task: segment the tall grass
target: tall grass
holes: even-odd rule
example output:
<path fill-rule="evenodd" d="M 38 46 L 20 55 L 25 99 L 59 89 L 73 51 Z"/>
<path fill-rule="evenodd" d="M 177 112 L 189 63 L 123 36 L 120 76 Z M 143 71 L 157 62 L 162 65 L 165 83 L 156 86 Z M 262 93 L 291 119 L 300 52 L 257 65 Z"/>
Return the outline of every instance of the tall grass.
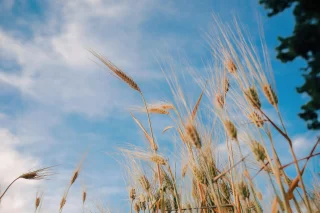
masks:
<path fill-rule="evenodd" d="M 170 87 L 175 98 L 170 109 L 164 109 L 159 106 L 151 112 L 167 116 L 172 120 L 172 124 L 162 130 L 165 134 L 169 129 L 179 138 L 178 153 L 172 153 L 176 156 L 164 156 L 158 154 L 162 147 L 157 146 L 157 155 L 153 154 L 155 140 L 154 135 L 150 146 L 143 150 L 139 148 L 121 149 L 125 156 L 132 161 L 138 160 L 136 164 L 128 169 L 128 174 L 138 174 L 131 176 L 129 182 L 136 195 L 131 201 L 134 211 L 141 212 L 140 206 L 147 206 L 143 211 L 154 212 L 184 212 L 188 211 L 207 212 L 261 212 L 266 211 L 279 212 L 310 212 L 319 210 L 313 199 L 307 191 L 303 178 L 304 168 L 300 169 L 292 141 L 285 128 L 279 108 L 279 101 L 265 44 L 262 39 L 262 49 L 256 49 L 250 39 L 245 35 L 236 21 L 232 26 L 223 25 L 219 20 L 215 19 L 216 28 L 221 31 L 213 38 L 209 37 L 214 64 L 208 68 L 205 76 L 194 75 L 203 91 L 195 104 L 188 103 L 183 92 L 175 77 L 167 77 Z M 280 136 L 284 139 L 280 142 L 287 144 L 292 156 L 292 164 L 296 169 L 296 176 L 290 179 L 287 174 L 281 161 L 279 157 L 281 151 L 276 149 L 274 138 Z M 212 118 L 212 122 L 197 116 L 203 97 L 204 93 L 210 104 L 206 112 L 207 118 Z M 151 141 L 149 134 L 153 135 L 151 129 L 150 111 L 146 110 L 149 119 L 150 133 L 145 130 L 140 121 L 132 115 L 146 137 L 146 141 Z M 223 163 L 219 162 L 217 144 L 225 144 L 227 148 L 223 154 L 227 156 L 227 162 Z M 264 188 L 266 184 L 258 181 L 257 175 L 264 175 L 272 192 L 266 196 L 261 195 L 266 192 Z M 274 110 L 277 117 L 271 119 L 270 108 Z M 251 169 L 252 165 L 259 170 L 257 174 Z M 313 154 L 314 149 L 305 159 L 309 159 Z M 152 158 L 156 156 L 161 156 L 159 161 Z M 103 63 L 105 59 L 98 57 Z M 315 140 L 315 148 L 319 142 Z M 264 56 L 260 60 L 259 55 Z M 178 169 L 184 170 L 179 173 Z M 272 208 L 263 209 L 269 206 Z M 126 78 L 121 79 L 126 82 Z"/>
<path fill-rule="evenodd" d="M 319 154 L 314 152 L 319 142 L 315 140 L 315 144 L 309 155 L 298 160 L 291 139 L 285 127 L 279 108 L 281 101 L 278 96 L 273 78 L 271 65 L 262 36 L 260 49 L 255 47 L 247 34 L 236 20 L 232 25 L 224 25 L 218 19 L 214 18 L 215 27 L 219 32 L 208 39 L 214 63 L 208 65 L 204 74 L 191 73 L 202 92 L 195 103 L 188 101 L 185 94 L 173 73 L 166 76 L 174 98 L 173 102 L 160 102 L 153 104 L 147 102 L 143 93 L 142 87 L 126 73 L 106 59 L 100 54 L 92 50 L 88 50 L 109 69 L 112 74 L 125 83 L 134 91 L 140 94 L 144 108 L 136 110 L 141 113 L 146 113 L 149 129 L 146 129 L 132 112 L 132 117 L 139 127 L 148 142 L 148 146 L 144 148 L 133 147 L 120 149 L 129 162 L 127 169 L 129 188 L 130 212 L 201 212 L 205 213 L 214 212 L 319 212 L 319 191 L 317 187 L 308 190 L 303 178 L 304 172 L 309 159 Z M 153 131 L 153 124 L 151 118 L 153 114 L 166 117 L 171 120 L 170 126 L 165 127 L 158 137 L 162 137 L 162 134 L 172 134 L 177 140 L 175 152 L 167 157 L 163 151 L 165 147 L 160 146 Z M 276 143 L 286 143 L 292 155 L 292 162 L 284 165 L 279 156 L 282 151 L 277 149 Z M 59 210 L 62 212 L 70 188 L 77 179 L 82 164 L 82 160 L 74 173 L 61 201 Z M 290 178 L 284 168 L 294 166 L 296 170 L 295 176 Z M 87 192 L 84 187 L 82 194 L 82 204 L 86 202 Z M 297 162 L 305 160 L 302 168 Z M 41 198 L 35 203 L 37 209 Z M 283 140 L 275 141 L 280 135 Z"/>

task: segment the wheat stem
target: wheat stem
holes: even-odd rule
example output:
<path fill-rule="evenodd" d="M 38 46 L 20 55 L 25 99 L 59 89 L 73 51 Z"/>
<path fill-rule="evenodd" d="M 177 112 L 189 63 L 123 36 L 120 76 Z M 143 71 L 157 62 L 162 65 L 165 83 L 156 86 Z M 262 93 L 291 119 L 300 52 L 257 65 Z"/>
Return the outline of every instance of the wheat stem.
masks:
<path fill-rule="evenodd" d="M 0 197 L 0 201 L 2 198 L 6 193 L 11 186 L 19 179 L 20 179 L 20 176 L 18 177 L 11 182 L 7 187 Z"/>
<path fill-rule="evenodd" d="M 293 145 L 291 140 L 288 135 L 281 130 L 264 112 L 260 109 L 259 110 L 266 118 L 279 133 L 287 140 L 289 144 L 289 148 L 292 156 L 293 157 L 296 169 L 301 183 L 302 189 L 304 193 L 304 199 L 307 205 L 306 206 L 309 212 L 311 212 L 311 208 L 307 193 L 305 187 L 304 182 L 302 178 L 302 176 L 298 163 L 295 153 L 293 149 Z"/>

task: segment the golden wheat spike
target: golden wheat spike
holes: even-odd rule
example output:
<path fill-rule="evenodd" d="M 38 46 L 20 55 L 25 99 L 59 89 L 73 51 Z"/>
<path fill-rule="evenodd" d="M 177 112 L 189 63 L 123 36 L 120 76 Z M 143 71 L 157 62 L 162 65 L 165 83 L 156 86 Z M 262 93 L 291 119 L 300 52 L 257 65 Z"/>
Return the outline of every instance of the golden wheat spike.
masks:
<path fill-rule="evenodd" d="M 135 200 L 136 196 L 136 192 L 135 188 L 131 188 L 129 192 L 129 196 L 131 200 L 131 201 Z"/>
<path fill-rule="evenodd" d="M 161 165 L 165 165 L 167 164 L 167 160 L 162 157 L 163 156 L 156 154 L 154 154 L 150 156 L 150 160 L 155 163 Z"/>
<path fill-rule="evenodd" d="M 187 124 L 185 128 L 186 136 L 189 140 L 196 148 L 201 149 L 201 147 L 202 145 L 200 136 L 195 126 L 189 123 L 190 124 Z"/>
<path fill-rule="evenodd" d="M 237 138 L 237 130 L 235 126 L 230 120 L 226 120 L 225 122 L 224 120 L 224 126 L 226 130 L 226 131 L 230 138 L 236 140 Z"/>
<path fill-rule="evenodd" d="M 141 93 L 141 91 L 137 83 L 130 77 L 124 72 L 117 67 L 110 61 L 106 59 L 100 54 L 94 51 L 89 49 L 88 51 L 94 55 L 97 58 L 104 64 L 120 79 L 126 83 L 132 88 L 137 91 Z"/>
<path fill-rule="evenodd" d="M 261 103 L 256 89 L 254 88 L 256 87 L 251 87 L 245 91 L 245 96 L 250 104 L 255 108 L 260 109 L 261 107 Z"/>
<path fill-rule="evenodd" d="M 82 203 L 84 204 L 86 200 L 87 196 L 87 192 L 85 191 L 83 191 L 82 194 Z"/>
<path fill-rule="evenodd" d="M 66 202 L 66 200 L 65 196 L 63 196 L 60 202 L 60 212 L 62 212 L 62 210 Z"/>
<path fill-rule="evenodd" d="M 163 108 L 159 107 L 152 107 L 148 108 L 149 113 L 154 114 L 169 114 L 169 111 Z"/>
<path fill-rule="evenodd" d="M 275 92 L 269 84 L 265 84 L 264 86 L 263 84 L 263 92 L 265 96 L 269 102 L 269 103 L 275 107 L 277 107 L 278 103 L 278 98 Z"/>

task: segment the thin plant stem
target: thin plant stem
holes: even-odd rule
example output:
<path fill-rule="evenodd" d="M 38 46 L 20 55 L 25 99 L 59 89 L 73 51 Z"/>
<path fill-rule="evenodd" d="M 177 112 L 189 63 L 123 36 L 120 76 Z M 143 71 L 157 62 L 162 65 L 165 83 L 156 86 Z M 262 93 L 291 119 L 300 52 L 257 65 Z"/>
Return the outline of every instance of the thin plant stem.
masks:
<path fill-rule="evenodd" d="M 290 203 L 286 201 L 285 190 L 283 184 L 281 180 L 280 174 L 280 170 L 276 162 L 276 166 L 275 167 L 272 163 L 272 160 L 266 148 L 266 143 L 262 136 L 261 131 L 259 131 L 259 135 L 262 142 L 266 151 L 266 156 L 268 161 L 266 164 L 266 165 L 269 163 L 274 174 L 275 174 L 276 180 L 278 184 L 280 189 L 281 195 L 285 201 L 285 209 L 287 212 L 291 211 Z M 273 143 L 271 143 L 272 151 L 273 155 L 276 156 L 276 152 L 274 148 Z M 268 136 L 269 136 L 267 130 L 265 130 Z M 270 139 L 271 141 L 273 140 L 271 139 Z"/>
<path fill-rule="evenodd" d="M 0 202 L 1 200 L 11 186 L 19 179 L 21 178 L 19 177 L 18 177 L 12 181 L 5 190 L 0 197 Z"/>
<path fill-rule="evenodd" d="M 229 163 L 230 168 L 233 168 L 234 164 L 234 162 L 233 155 L 229 153 L 233 152 L 230 150 L 232 150 L 230 146 L 229 145 L 229 141 L 227 136 L 226 142 L 228 151 L 228 155 Z M 231 182 L 232 190 L 234 198 L 234 202 L 236 203 L 236 193 L 234 185 L 234 174 L 233 169 L 230 169 Z"/>
<path fill-rule="evenodd" d="M 151 121 L 149 112 L 145 98 L 142 92 L 140 90 L 140 94 L 143 100 L 143 102 L 145 106 L 147 114 L 149 126 L 150 127 L 150 131 L 153 142 L 156 143 L 154 137 Z M 159 183 L 159 187 L 163 186 L 162 185 L 161 174 L 160 170 L 160 166 L 161 165 L 157 164 L 157 168 Z M 160 190 L 161 200 L 162 204 L 163 204 L 163 194 L 162 190 Z M 161 213 L 165 212 L 164 211 L 164 205 L 162 205 L 161 206 Z M 158 151 L 154 150 L 155 153 Z"/>
<path fill-rule="evenodd" d="M 286 212 L 292 212 L 289 201 L 288 200 L 286 196 L 285 189 L 284 189 L 280 175 L 280 161 L 278 160 L 278 156 L 277 156 L 275 148 L 272 139 L 270 131 L 269 129 L 266 133 L 269 138 L 272 150 L 273 155 L 275 160 L 275 167 L 277 168 L 272 171 L 276 174 L 276 177 L 277 181 L 280 186 L 281 192 L 283 199 L 285 202 L 285 208 Z M 272 160 L 268 161 L 271 162 L 271 161 Z M 273 166 L 272 168 L 274 168 Z M 271 163 L 270 164 L 271 166 Z"/>
<path fill-rule="evenodd" d="M 174 190 L 175 196 L 177 200 L 179 212 L 181 212 L 181 209 L 180 211 L 181 207 L 180 203 L 179 194 L 177 192 L 176 182 L 172 172 L 169 163 L 168 165 L 168 170 L 171 177 L 173 181 Z"/>
<path fill-rule="evenodd" d="M 254 188 L 253 183 L 252 181 L 245 162 L 244 160 L 243 163 L 245 169 L 248 173 L 249 177 L 248 178 L 250 183 L 249 185 L 254 197 L 255 203 L 256 208 L 259 213 L 261 212 L 260 208 L 258 204 L 258 202 Z M 238 150 L 239 148 L 241 158 L 245 157 L 243 156 L 239 141 L 237 140 L 236 142 L 238 146 Z"/>

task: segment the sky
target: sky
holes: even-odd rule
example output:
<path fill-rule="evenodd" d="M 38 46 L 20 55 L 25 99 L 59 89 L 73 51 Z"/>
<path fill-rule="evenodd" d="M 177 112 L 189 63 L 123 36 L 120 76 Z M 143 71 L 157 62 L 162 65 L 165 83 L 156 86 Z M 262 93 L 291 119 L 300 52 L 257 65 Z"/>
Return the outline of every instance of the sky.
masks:
<path fill-rule="evenodd" d="M 276 37 L 291 35 L 294 21 L 290 10 L 270 19 L 256 0 L 210 0 L 198 1 L 182 0 L 172 1 L 142 0 L 138 1 L 90 0 L 62 1 L 36 0 L 0 0 L 0 183 L 1 189 L 6 186 L 16 177 L 29 170 L 58 164 L 55 170 L 57 174 L 45 181 L 19 181 L 10 189 L 0 205 L 0 213 L 23 212 L 32 212 L 36 192 L 40 190 L 44 191 L 43 209 L 47 212 L 56 212 L 62 195 L 75 168 L 86 151 L 88 151 L 79 180 L 71 190 L 64 211 L 72 213 L 81 211 L 81 189 L 83 184 L 87 187 L 89 201 L 102 203 L 114 210 L 125 212 L 128 206 L 127 190 L 117 148 L 132 144 L 139 145 L 143 144 L 142 135 L 133 121 L 128 110 L 131 106 L 141 105 L 140 96 L 95 63 L 95 59 L 87 52 L 88 47 L 101 53 L 135 79 L 145 93 L 147 101 L 170 100 L 170 93 L 159 62 L 168 57 L 177 64 L 186 59 L 200 72 L 204 66 L 203 62 L 210 58 L 206 36 L 212 26 L 213 13 L 225 21 L 231 21 L 234 14 L 238 17 L 255 40 L 259 40 L 257 13 L 261 18 L 276 81 L 280 110 L 299 156 L 306 156 L 316 139 L 316 132 L 307 131 L 305 123 L 298 117 L 299 107 L 309 99 L 306 95 L 296 93 L 295 88 L 304 82 L 299 69 L 305 64 L 300 60 L 286 64 L 280 63 L 276 58 L 275 48 L 279 43 Z M 160 133 L 162 129 L 169 122 L 158 117 L 153 117 L 156 132 Z M 170 139 L 166 138 L 161 145 L 170 149 Z M 284 156 L 288 156 L 288 148 L 279 144 Z M 311 162 L 320 162 L 318 157 Z M 195 95 L 201 90 L 195 88 Z M 184 66 L 176 66 L 182 70 Z"/>

